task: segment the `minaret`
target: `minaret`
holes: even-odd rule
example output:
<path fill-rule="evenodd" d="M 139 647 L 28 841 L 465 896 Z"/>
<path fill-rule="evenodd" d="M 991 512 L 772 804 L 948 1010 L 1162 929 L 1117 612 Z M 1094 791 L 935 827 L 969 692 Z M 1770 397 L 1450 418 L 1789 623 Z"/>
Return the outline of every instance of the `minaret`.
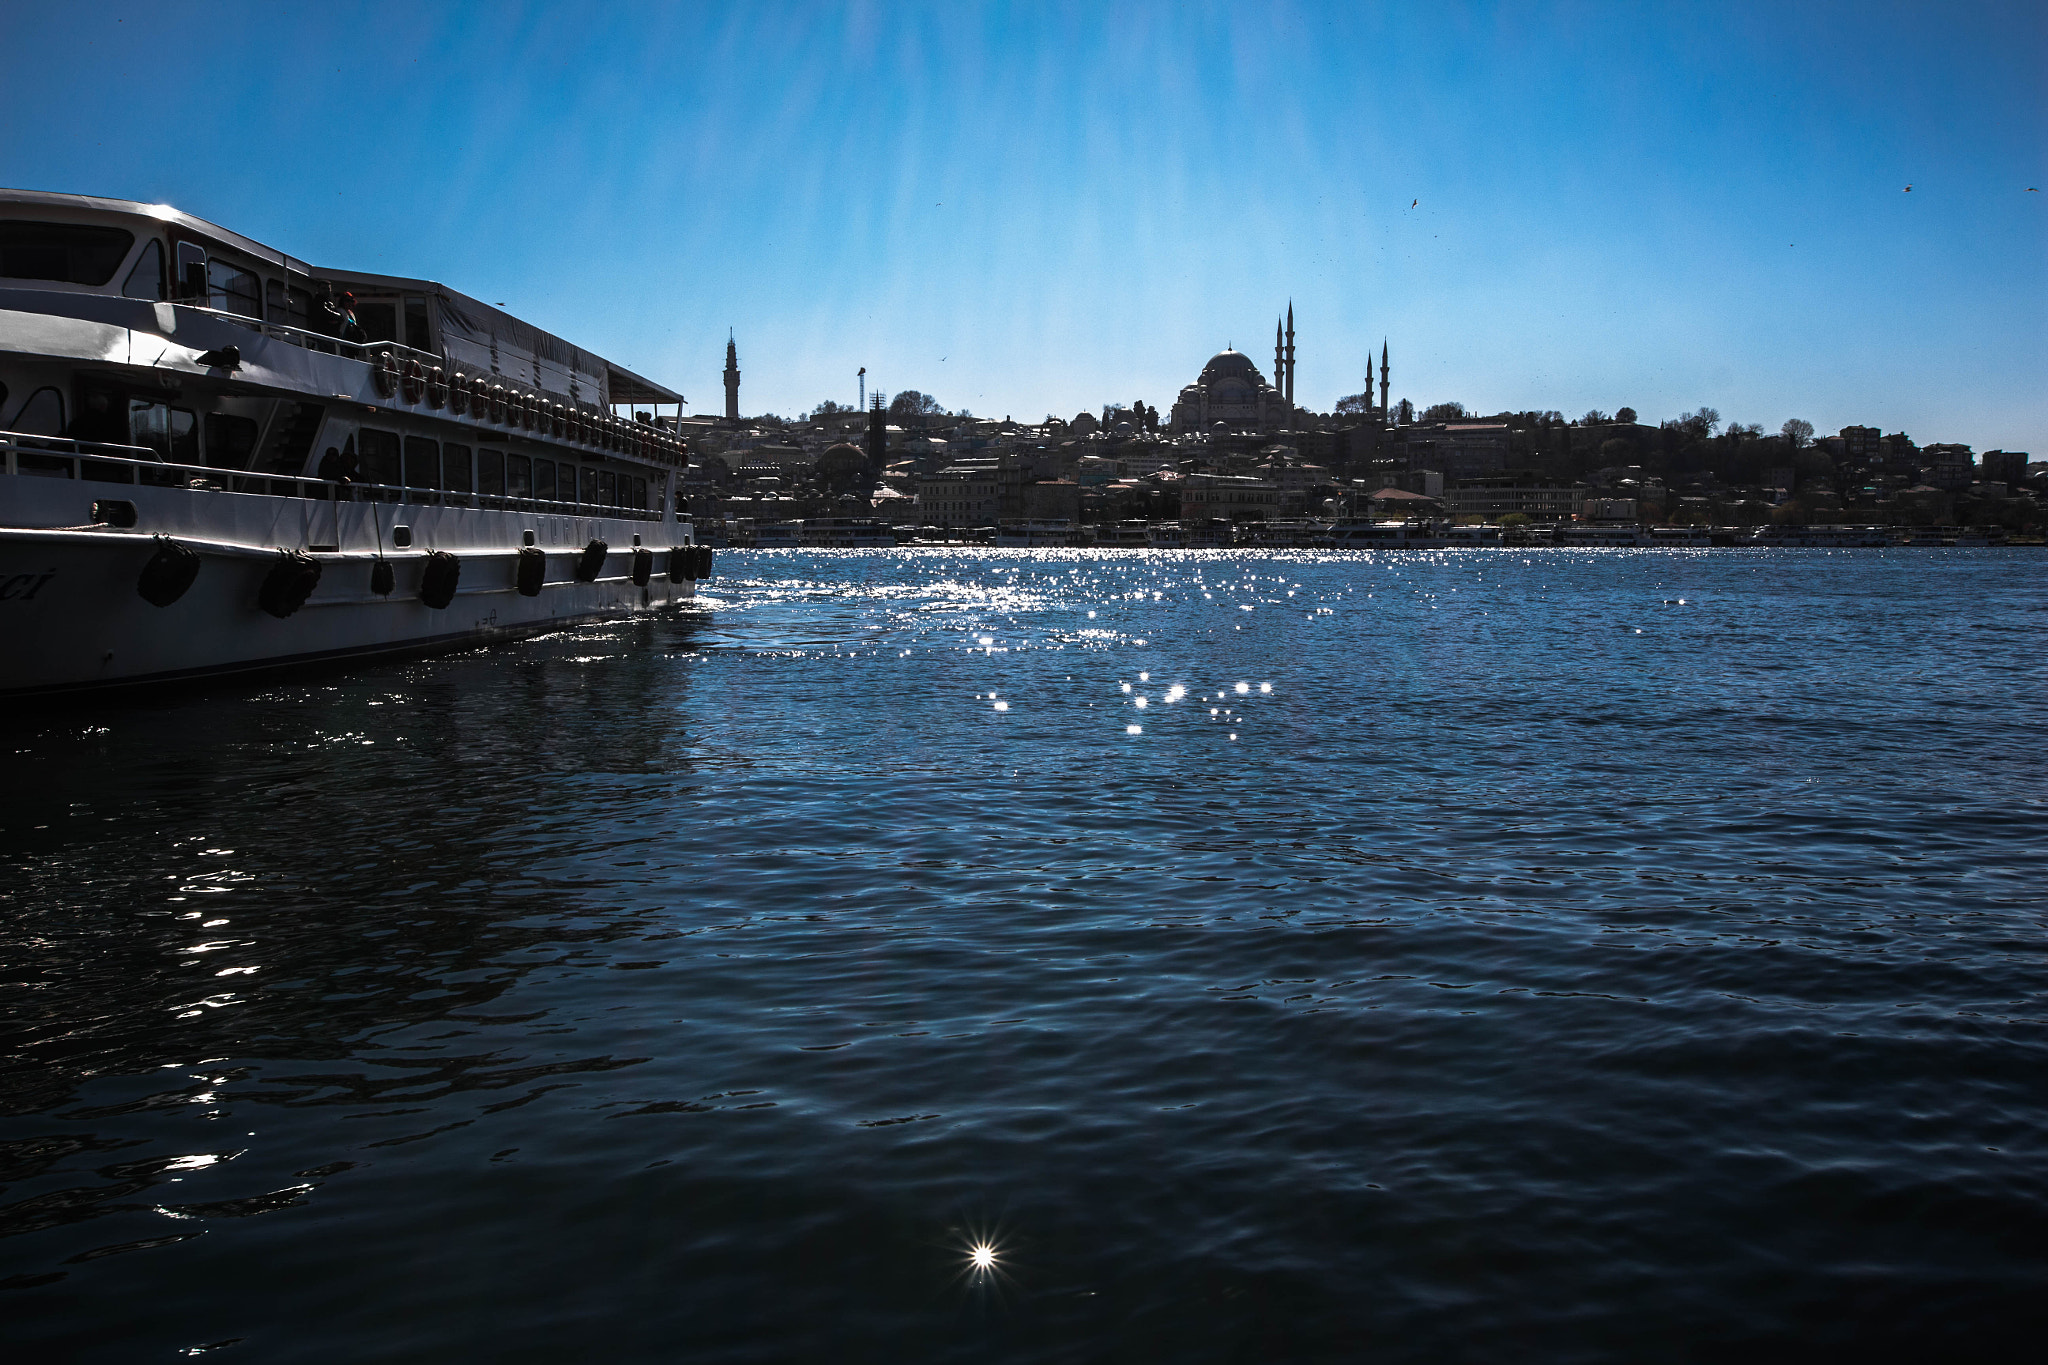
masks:
<path fill-rule="evenodd" d="M 740 382 L 740 373 L 736 357 L 736 344 L 729 330 L 729 336 L 724 377 L 726 396 L 725 418 L 736 424 L 739 420 L 738 398 Z"/>
<path fill-rule="evenodd" d="M 1285 363 L 1282 339 L 1282 323 L 1276 315 L 1275 354 L 1273 376 L 1273 385 L 1276 392 L 1284 396 L 1285 386 Z"/>
<path fill-rule="evenodd" d="M 1284 390 L 1285 400 L 1291 412 L 1295 399 L 1295 339 L 1292 307 L 1290 299 L 1288 306 L 1286 328 L 1286 376 Z"/>
<path fill-rule="evenodd" d="M 1380 405 L 1383 420 L 1388 420 L 1389 392 L 1389 380 L 1387 344 L 1383 337 L 1383 348 L 1380 363 Z"/>

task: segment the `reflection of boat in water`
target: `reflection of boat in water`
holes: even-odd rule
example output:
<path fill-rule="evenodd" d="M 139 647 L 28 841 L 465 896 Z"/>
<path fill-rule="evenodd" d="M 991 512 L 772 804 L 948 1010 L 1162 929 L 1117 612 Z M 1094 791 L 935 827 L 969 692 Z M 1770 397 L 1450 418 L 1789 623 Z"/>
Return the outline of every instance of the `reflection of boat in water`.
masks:
<path fill-rule="evenodd" d="M 1337 549 L 1446 549 L 1450 543 L 1441 526 L 1425 521 L 1374 520 L 1345 518 L 1333 523 L 1329 534 L 1331 547 Z"/>
<path fill-rule="evenodd" d="M 204 221 L 158 206 L 69 195 L 0 191 L 0 605 L 9 637 L 0 691 L 52 691 L 217 674 L 481 642 L 690 598 L 709 565 L 675 492 L 686 452 L 673 427 L 639 412 L 682 397 L 518 319 L 431 281 L 316 268 Z"/>

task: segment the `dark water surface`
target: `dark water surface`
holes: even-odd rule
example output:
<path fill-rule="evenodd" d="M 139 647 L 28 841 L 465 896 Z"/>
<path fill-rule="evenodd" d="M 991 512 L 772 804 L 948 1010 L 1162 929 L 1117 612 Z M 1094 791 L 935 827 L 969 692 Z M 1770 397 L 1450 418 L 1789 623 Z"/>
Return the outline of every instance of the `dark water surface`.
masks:
<path fill-rule="evenodd" d="M 245 1360 L 1702 1360 L 1747 1357 L 1975 1359 L 2048 1328 L 2048 670 L 2048 560 L 2031 551 L 1544 551 L 1365 556 L 1039 552 L 727 554 L 700 609 L 428 662 L 8 721 L 0 803 L 0 1340 L 11 1359 L 154 1360 L 213 1345 Z"/>

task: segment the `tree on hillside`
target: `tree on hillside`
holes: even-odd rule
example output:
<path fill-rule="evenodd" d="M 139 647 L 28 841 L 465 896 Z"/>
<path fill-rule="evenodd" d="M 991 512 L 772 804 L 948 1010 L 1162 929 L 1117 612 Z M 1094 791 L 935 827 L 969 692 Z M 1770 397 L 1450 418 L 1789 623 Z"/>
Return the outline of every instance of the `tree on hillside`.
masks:
<path fill-rule="evenodd" d="M 1612 420 L 1609 415 L 1595 408 L 1587 411 L 1579 420 L 1579 425 L 1584 426 L 1606 425 Z"/>
<path fill-rule="evenodd" d="M 1615 413 L 1614 418 L 1616 423 L 1633 424 L 1637 423 L 1637 413 L 1633 408 L 1624 406 Z"/>
<path fill-rule="evenodd" d="M 1467 410 L 1461 402 L 1452 401 L 1433 404 L 1422 413 L 1422 420 L 1432 422 L 1460 420 L 1468 416 Z"/>
<path fill-rule="evenodd" d="M 887 412 L 890 419 L 900 422 L 904 418 L 918 419 L 934 415 L 943 415 L 946 411 L 935 398 L 912 389 L 899 392 L 890 401 Z"/>
<path fill-rule="evenodd" d="M 844 405 L 832 400 L 826 400 L 813 409 L 807 416 L 807 420 L 817 420 L 840 415 L 857 415 L 857 409 L 849 405 Z"/>
<path fill-rule="evenodd" d="M 1374 406 L 1368 394 L 1361 393 L 1342 397 L 1336 403 L 1334 411 L 1337 415 L 1361 415 L 1369 412 Z"/>
<path fill-rule="evenodd" d="M 1402 425 L 1412 424 L 1415 419 L 1415 411 L 1412 401 L 1404 398 L 1398 403 L 1394 417 L 1396 423 Z"/>
<path fill-rule="evenodd" d="M 1810 441 L 1814 433 L 1814 428 L 1811 422 L 1798 418 L 1790 418 L 1781 426 L 1781 434 L 1787 439 L 1794 450 L 1800 449 Z"/>

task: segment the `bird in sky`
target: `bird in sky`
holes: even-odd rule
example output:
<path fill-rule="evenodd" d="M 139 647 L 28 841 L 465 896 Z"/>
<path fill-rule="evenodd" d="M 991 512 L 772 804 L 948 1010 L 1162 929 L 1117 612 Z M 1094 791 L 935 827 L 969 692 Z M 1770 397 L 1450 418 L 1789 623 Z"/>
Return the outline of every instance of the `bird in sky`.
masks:
<path fill-rule="evenodd" d="M 1411 209 L 1419 205 L 1419 198 L 1411 201 Z"/>
<path fill-rule="evenodd" d="M 1910 193 L 1914 187 L 1909 183 L 1902 192 Z"/>
<path fill-rule="evenodd" d="M 2026 187 L 2025 192 L 2039 192 L 2038 187 Z"/>

